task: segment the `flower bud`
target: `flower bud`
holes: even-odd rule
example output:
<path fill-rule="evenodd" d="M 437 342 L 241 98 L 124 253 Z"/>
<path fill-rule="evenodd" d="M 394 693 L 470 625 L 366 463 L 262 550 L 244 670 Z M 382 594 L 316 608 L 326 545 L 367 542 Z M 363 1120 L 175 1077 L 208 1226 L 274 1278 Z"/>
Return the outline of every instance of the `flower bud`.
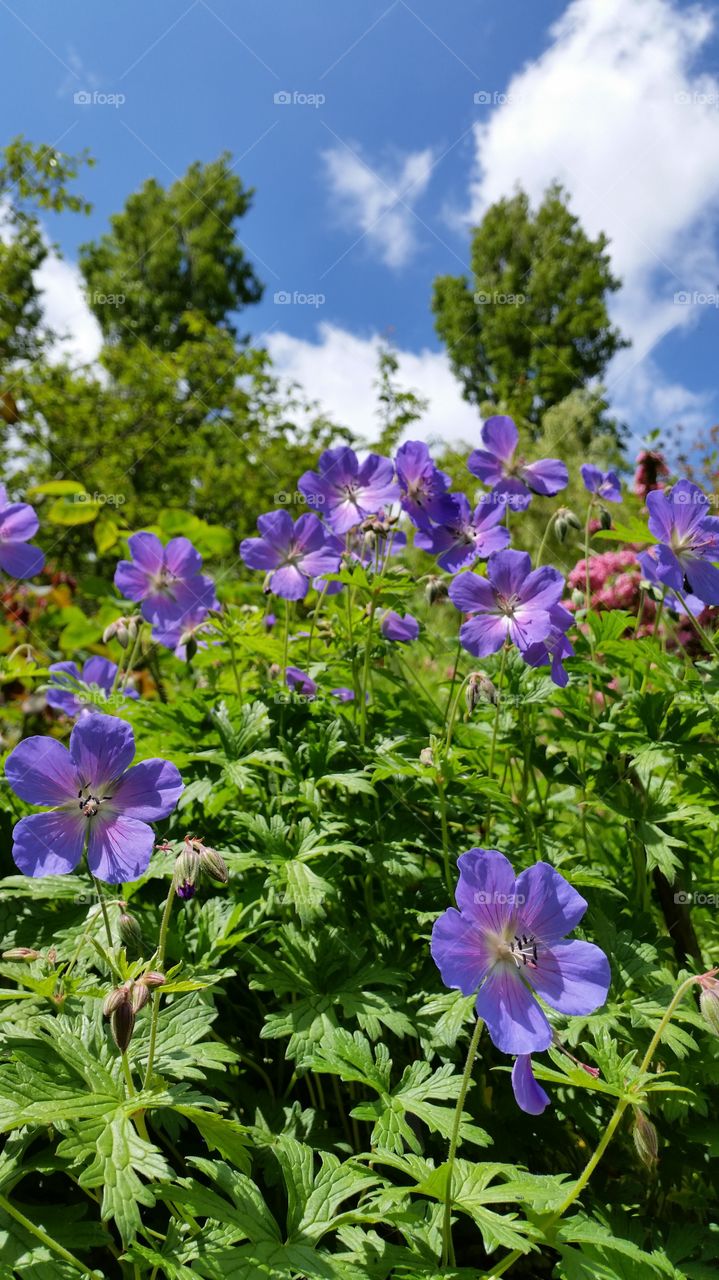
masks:
<path fill-rule="evenodd" d="M 433 751 L 431 747 L 426 747 L 421 750 L 419 758 L 421 764 L 428 767 L 432 767 L 435 764 Z"/>
<path fill-rule="evenodd" d="M 122 1054 L 126 1052 L 131 1040 L 135 1024 L 135 1011 L 133 1006 L 132 997 L 118 1006 L 111 1015 L 110 1023 L 112 1036 L 118 1049 Z"/>
<path fill-rule="evenodd" d="M 635 1108 L 634 1115 L 634 1121 L 633 1138 L 637 1152 L 643 1164 L 650 1169 L 654 1167 L 658 1160 L 658 1135 L 654 1126 L 639 1108 Z"/>
<path fill-rule="evenodd" d="M 194 632 L 185 632 L 180 639 L 180 645 L 184 645 L 187 661 L 190 662 L 195 656 L 198 650 L 198 643 Z"/>
<path fill-rule="evenodd" d="M 120 1005 L 128 1001 L 130 995 L 131 983 L 124 983 L 110 991 L 103 1004 L 103 1016 L 110 1017 Z"/>
<path fill-rule="evenodd" d="M 187 840 L 175 863 L 173 882 L 177 896 L 184 900 L 191 899 L 194 895 L 201 868 L 199 855 Z"/>
<path fill-rule="evenodd" d="M 568 531 L 568 524 L 561 511 L 556 513 L 554 525 L 554 533 L 556 538 L 560 543 L 560 544 L 564 542 Z"/>
<path fill-rule="evenodd" d="M 57 961 L 57 949 L 54 947 L 50 947 L 46 955 L 46 960 L 48 964 L 52 967 L 54 967 Z"/>
<path fill-rule="evenodd" d="M 136 918 L 124 910 L 119 917 L 118 927 L 120 943 L 133 953 L 141 953 L 143 945 L 143 937 L 139 923 Z"/>
<path fill-rule="evenodd" d="M 129 631 L 124 619 L 120 619 L 118 622 L 115 634 L 116 638 L 123 649 L 127 649 L 129 645 L 130 639 Z"/>
<path fill-rule="evenodd" d="M 465 691 L 465 698 L 468 714 L 472 713 L 481 699 L 493 705 L 497 704 L 499 700 L 499 694 L 493 683 L 484 672 L 478 671 L 470 675 Z"/>
<path fill-rule="evenodd" d="M 0 958 L 4 960 L 21 960 L 30 962 L 40 958 L 40 952 L 31 948 L 21 947 L 17 947 L 3 952 Z"/>
<path fill-rule="evenodd" d="M 228 884 L 229 872 L 225 861 L 216 850 L 200 845 L 199 851 L 201 871 L 218 884 Z"/>
<path fill-rule="evenodd" d="M 700 1011 L 708 1027 L 715 1035 L 719 1035 L 719 982 L 711 977 L 701 977 L 700 982 L 701 987 L 700 998 Z"/>
<path fill-rule="evenodd" d="M 150 989 L 166 984 L 166 975 L 157 971 L 148 971 L 137 980 Z"/>
<path fill-rule="evenodd" d="M 138 631 L 138 618 L 133 616 L 126 620 L 128 636 L 129 640 L 134 643 L 137 637 Z"/>
<path fill-rule="evenodd" d="M 103 632 L 102 637 L 103 644 L 107 644 L 115 637 L 117 628 L 117 622 L 113 621 L 107 626 Z"/>
<path fill-rule="evenodd" d="M 148 1002 L 150 998 L 150 990 L 143 982 L 133 984 L 131 995 L 131 1002 L 133 1013 L 139 1012 Z"/>
<path fill-rule="evenodd" d="M 448 597 L 448 585 L 444 578 L 434 575 L 429 575 L 426 582 L 425 593 L 426 602 L 430 605 L 443 601 Z"/>
<path fill-rule="evenodd" d="M 607 530 L 611 529 L 611 514 L 605 507 L 601 507 L 599 515 L 601 528 Z"/>

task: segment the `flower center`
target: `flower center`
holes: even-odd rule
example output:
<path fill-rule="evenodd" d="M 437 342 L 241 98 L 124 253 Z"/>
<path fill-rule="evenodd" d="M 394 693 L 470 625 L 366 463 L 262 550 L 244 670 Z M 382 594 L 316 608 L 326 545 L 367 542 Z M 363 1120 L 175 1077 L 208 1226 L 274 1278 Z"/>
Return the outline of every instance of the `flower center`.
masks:
<path fill-rule="evenodd" d="M 509 596 L 501 595 L 497 595 L 497 604 L 500 612 L 508 616 L 513 616 L 517 608 L 521 602 L 518 595 L 514 594 Z"/>
<path fill-rule="evenodd" d="M 359 490 L 358 486 L 354 484 L 348 484 L 343 486 L 343 490 L 345 495 L 345 499 L 356 505 L 357 505 Z"/>
<path fill-rule="evenodd" d="M 82 816 L 89 818 L 96 816 L 103 802 L 109 800 L 112 796 L 106 795 L 99 797 L 91 794 L 89 787 L 90 786 L 86 785 L 78 791 L 78 803 Z"/>
<path fill-rule="evenodd" d="M 528 966 L 533 968 L 537 968 L 538 954 L 538 941 L 533 935 L 525 934 L 516 934 L 512 937 L 506 937 L 500 941 L 497 950 L 497 959 L 504 961 L 512 961 L 518 969 Z"/>
<path fill-rule="evenodd" d="M 151 576 L 150 580 L 153 590 L 158 593 L 173 598 L 173 587 L 178 580 L 164 564 L 159 572 Z"/>

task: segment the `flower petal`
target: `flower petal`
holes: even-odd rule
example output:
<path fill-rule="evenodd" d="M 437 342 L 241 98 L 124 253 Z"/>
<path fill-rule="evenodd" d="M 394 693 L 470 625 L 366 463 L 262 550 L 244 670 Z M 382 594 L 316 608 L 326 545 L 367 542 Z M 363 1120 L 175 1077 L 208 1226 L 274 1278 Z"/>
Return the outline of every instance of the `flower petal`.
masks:
<path fill-rule="evenodd" d="M 611 980 L 608 958 L 598 946 L 577 939 L 555 942 L 547 949 L 539 947 L 536 967 L 526 966 L 524 975 L 541 997 L 554 1009 L 568 1015 L 590 1014 L 605 1003 Z"/>
<path fill-rule="evenodd" d="M 146 823 L 122 814 L 99 814 L 91 820 L 88 847 L 88 866 L 91 873 L 100 880 L 112 884 L 124 883 L 138 879 L 147 869 L 152 852 L 155 838 L 152 830 Z"/>
<path fill-rule="evenodd" d="M 257 521 L 257 526 L 263 539 L 282 552 L 286 552 L 293 537 L 294 527 L 293 521 L 289 513 L 283 507 L 274 511 L 261 515 Z"/>
<path fill-rule="evenodd" d="M 165 555 L 163 546 L 159 538 L 155 534 L 145 531 L 132 535 L 128 540 L 128 547 L 133 561 L 147 574 L 158 574 L 165 564 Z"/>
<path fill-rule="evenodd" d="M 518 430 L 511 417 L 504 415 L 496 415 L 489 418 L 484 422 L 481 433 L 483 447 L 498 458 L 505 462 L 510 461 L 516 448 L 519 437 Z"/>
<path fill-rule="evenodd" d="M 569 478 L 567 467 L 560 459 L 544 459 L 525 465 L 521 472 L 524 481 L 531 490 L 541 496 L 552 496 L 567 486 Z"/>
<path fill-rule="evenodd" d="M 502 462 L 495 454 L 483 449 L 476 449 L 470 453 L 466 464 L 469 471 L 485 484 L 490 485 L 495 485 L 499 483 L 503 476 Z"/>
<path fill-rule="evenodd" d="M 518 908 L 518 931 L 529 934 L 548 943 L 562 938 L 573 930 L 582 918 L 587 908 L 587 902 L 559 872 L 548 863 L 543 861 L 534 864 L 522 872 L 517 879 L 516 888 Z"/>
<path fill-rule="evenodd" d="M 40 573 L 44 567 L 45 559 L 44 553 L 38 548 L 23 541 L 7 542 L 0 543 L 0 567 L 10 576 L 17 579 L 25 579 L 33 577 Z"/>
<path fill-rule="evenodd" d="M 20 820 L 13 829 L 13 858 L 20 871 L 24 874 L 33 877 L 68 874 L 76 868 L 82 856 L 88 821 L 80 814 L 79 807 L 77 812 L 57 811 L 31 815 Z"/>
<path fill-rule="evenodd" d="M 431 953 L 446 986 L 460 990 L 465 995 L 475 994 L 485 976 L 491 961 L 479 927 L 453 908 L 448 908 L 434 923 L 431 939 Z"/>
<path fill-rule="evenodd" d="M 269 585 L 273 594 L 288 600 L 302 599 L 306 595 L 309 585 L 309 578 L 303 574 L 297 565 L 287 565 L 282 566 L 273 572 L 270 578 Z"/>
<path fill-rule="evenodd" d="M 552 1041 L 552 1030 L 543 1012 L 529 989 L 525 986 L 519 971 L 513 963 L 498 963 L 489 974 L 478 994 L 476 1005 L 477 1015 L 485 1020 L 492 1042 L 503 1052 L 513 1054 L 529 1054 L 547 1049 Z"/>
<path fill-rule="evenodd" d="M 495 609 L 495 593 L 491 583 L 481 576 L 470 572 L 459 574 L 449 586 L 448 593 L 452 602 L 459 611 L 465 613 L 471 613 L 476 611 L 489 612 Z"/>
<path fill-rule="evenodd" d="M 713 565 L 703 560 L 693 557 L 689 562 L 688 558 L 684 563 L 687 578 L 694 594 L 707 604 L 712 605 L 719 605 L 719 570 Z"/>
<path fill-rule="evenodd" d="M 510 620 L 504 615 L 478 614 L 462 624 L 459 635 L 462 646 L 475 657 L 486 657 L 496 652 L 501 648 L 508 636 Z"/>
<path fill-rule="evenodd" d="M 550 1098 L 533 1076 L 531 1055 L 520 1055 L 516 1058 L 511 1075 L 513 1092 L 518 1106 L 527 1114 L 540 1115 L 550 1103 Z"/>
<path fill-rule="evenodd" d="M 131 764 L 135 753 L 134 735 L 131 726 L 118 718 L 100 713 L 79 720 L 73 729 L 70 740 L 70 757 L 79 777 L 91 788 L 99 784 L 104 785 L 118 779 Z"/>
<path fill-rule="evenodd" d="M 119 593 L 126 599 L 136 602 L 143 600 L 150 590 L 150 586 L 148 574 L 143 568 L 130 561 L 120 561 L 116 567 L 114 578 L 114 584 Z"/>
<path fill-rule="evenodd" d="M 523 599 L 522 592 L 525 581 L 531 574 L 531 556 L 526 552 L 509 549 L 495 553 L 488 561 L 487 568 L 488 577 L 496 592 L 504 596 L 509 597 L 516 595 Z"/>
<path fill-rule="evenodd" d="M 144 761 L 127 770 L 113 793 L 111 809 L 122 813 L 126 816 L 146 822 L 154 822 L 166 817 L 173 811 L 184 789 L 181 776 L 175 765 L 160 758 L 153 758 Z"/>
<path fill-rule="evenodd" d="M 0 541 L 19 542 L 26 542 L 35 535 L 39 527 L 39 519 L 33 507 L 25 503 L 17 503 L 5 507 L 0 514 Z"/>
<path fill-rule="evenodd" d="M 168 569 L 176 578 L 185 579 L 193 577 L 200 572 L 202 565 L 202 557 L 187 537 L 180 536 L 170 540 L 165 549 L 165 562 Z"/>
<path fill-rule="evenodd" d="M 515 904 L 515 875 L 509 860 L 498 850 L 475 847 L 459 856 L 457 865 L 460 873 L 455 895 L 458 906 L 464 915 L 472 919 L 482 930 L 500 934 L 513 915 Z"/>
<path fill-rule="evenodd" d="M 82 673 L 82 679 L 85 684 L 97 686 L 106 693 L 110 692 L 118 669 L 116 664 L 108 659 L 98 655 L 94 655 L 85 662 Z"/>
<path fill-rule="evenodd" d="M 243 540 L 240 545 L 240 554 L 245 564 L 252 569 L 269 571 L 276 568 L 284 553 L 269 541 L 263 538 L 251 537 Z"/>
<path fill-rule="evenodd" d="M 55 739 L 45 736 L 32 736 L 20 742 L 10 754 L 5 764 L 5 775 L 13 791 L 22 799 L 33 804 L 54 806 L 64 804 L 77 797 L 78 783 L 72 760 L 67 748 Z"/>

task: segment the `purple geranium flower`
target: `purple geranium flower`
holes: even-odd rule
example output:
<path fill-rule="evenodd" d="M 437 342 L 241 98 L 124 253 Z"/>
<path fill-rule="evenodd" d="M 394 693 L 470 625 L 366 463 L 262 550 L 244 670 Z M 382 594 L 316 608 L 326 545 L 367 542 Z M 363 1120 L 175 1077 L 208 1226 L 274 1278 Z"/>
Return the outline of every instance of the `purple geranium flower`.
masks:
<path fill-rule="evenodd" d="M 568 484 L 568 472 L 564 463 L 557 459 L 547 459 L 527 464 L 524 459 L 514 457 L 519 437 L 516 425 L 509 416 L 498 415 L 488 419 L 482 426 L 482 448 L 475 450 L 470 454 L 467 464 L 469 471 L 492 488 L 495 495 L 515 510 L 523 510 L 530 504 L 532 495 L 553 496 Z"/>
<path fill-rule="evenodd" d="M 118 670 L 117 664 L 101 656 L 93 656 L 85 662 L 81 672 L 75 662 L 67 661 L 50 664 L 49 671 L 53 673 L 51 682 L 46 695 L 48 706 L 72 718 L 99 711 L 93 704 L 83 701 L 79 695 L 78 685 L 82 683 L 89 686 L 94 686 L 107 696 L 112 694 Z M 127 688 L 123 692 L 126 697 L 137 699 L 139 695 L 135 689 Z"/>
<path fill-rule="evenodd" d="M 533 1073 L 531 1055 L 522 1054 L 516 1058 L 511 1075 L 512 1087 L 517 1105 L 525 1112 L 532 1115 L 540 1115 L 550 1103 L 550 1098 L 536 1080 Z"/>
<path fill-rule="evenodd" d="M 383 614 L 380 624 L 381 634 L 388 640 L 401 643 L 409 643 L 417 639 L 420 628 L 418 622 L 409 612 L 403 617 L 394 611 L 388 610 Z"/>
<path fill-rule="evenodd" d="M 34 576 L 42 571 L 45 561 L 44 553 L 36 547 L 27 544 L 37 531 L 39 526 L 39 520 L 31 505 L 24 503 L 10 503 L 4 484 L 0 486 L 0 568 L 11 577 L 17 579 L 26 579 Z"/>
<path fill-rule="evenodd" d="M 451 483 L 450 477 L 438 469 L 431 458 L 427 445 L 420 441 L 408 441 L 398 449 L 395 460 L 402 507 L 416 527 L 429 531 L 433 522 L 441 524 L 451 520 L 453 513 L 452 506 L 447 501 L 447 491 Z"/>
<path fill-rule="evenodd" d="M 658 545 L 653 548 L 650 560 L 641 559 L 643 572 L 650 577 L 647 569 L 651 566 L 660 582 L 677 592 L 693 594 L 706 604 L 719 605 L 719 571 L 712 562 L 719 559 L 719 518 L 709 515 L 709 502 L 699 487 L 682 479 L 669 490 L 655 490 L 647 495 L 646 502 L 650 514 L 648 523 L 650 531 L 658 540 Z"/>
<path fill-rule="evenodd" d="M 560 604 L 555 604 L 549 609 L 551 628 L 545 639 L 528 647 L 522 654 L 524 661 L 532 667 L 541 667 L 551 662 L 551 679 L 558 687 L 566 687 L 569 677 L 562 664 L 565 658 L 573 656 L 574 648 L 565 633 L 574 622 L 573 615 Z"/>
<path fill-rule="evenodd" d="M 33 877 L 71 873 L 79 863 L 86 845 L 89 870 L 95 877 L 112 884 L 135 880 L 146 872 L 155 838 L 149 823 L 169 816 L 184 789 L 177 767 L 161 758 L 150 759 L 130 768 L 136 750 L 132 728 L 120 719 L 100 713 L 81 718 L 72 729 L 69 750 L 54 738 L 37 736 L 23 740 L 9 755 L 5 768 L 6 778 L 17 795 L 28 803 L 53 807 L 50 811 L 22 818 L 13 829 L 13 857 L 21 872 Z"/>
<path fill-rule="evenodd" d="M 298 668 L 292 666 L 288 666 L 285 675 L 285 681 L 288 688 L 293 692 L 309 700 L 313 700 L 317 692 L 317 684 L 307 673 Z"/>
<path fill-rule="evenodd" d="M 339 566 L 342 547 L 314 514 L 303 514 L 295 523 L 286 510 L 280 509 L 258 517 L 257 525 L 262 537 L 244 539 L 240 547 L 241 556 L 249 568 L 268 571 L 268 591 L 287 600 L 304 599 L 312 578 L 323 573 L 336 572 Z"/>
<path fill-rule="evenodd" d="M 480 559 L 486 559 L 493 553 L 506 547 L 510 539 L 509 531 L 500 523 L 504 514 L 503 505 L 495 501 L 492 495 L 484 495 L 473 511 L 465 494 L 452 494 L 445 497 L 443 524 L 428 531 L 420 531 L 415 538 L 415 546 L 437 556 L 439 566 L 451 573 L 470 567 Z"/>
<path fill-rule="evenodd" d="M 449 596 L 460 611 L 473 615 L 460 628 L 460 639 L 463 647 L 475 656 L 483 657 L 498 651 L 509 638 L 524 654 L 531 646 L 549 638 L 553 625 L 551 610 L 558 603 L 564 588 L 564 579 L 559 571 L 547 565 L 532 571 L 530 554 L 510 549 L 494 553 L 487 562 L 487 579 L 470 572 L 462 573 L 449 585 Z"/>
<path fill-rule="evenodd" d="M 583 464 L 580 469 L 584 485 L 587 491 L 604 500 L 617 503 L 622 501 L 621 488 L 621 483 L 615 472 L 610 470 L 605 472 L 593 464 Z"/>
<path fill-rule="evenodd" d="M 455 896 L 460 910 L 448 908 L 433 925 L 431 952 L 446 985 L 468 995 L 477 993 L 476 1014 L 485 1021 L 493 1043 L 504 1053 L 524 1055 L 547 1049 L 552 1041 L 552 1029 L 534 995 L 562 1014 L 590 1014 L 604 1003 L 610 983 L 609 961 L 598 946 L 565 937 L 579 923 L 588 904 L 550 864 L 540 861 L 516 876 L 507 858 L 499 851 L 474 848 L 457 859 L 460 875 Z"/>
<path fill-rule="evenodd" d="M 336 534 L 343 534 L 369 516 L 400 498 L 400 489 L 394 478 L 394 467 L 391 460 L 372 453 L 360 464 L 355 451 L 346 445 L 324 451 L 320 458 L 318 472 L 306 471 L 297 484 L 309 506 L 323 512 Z"/>
<path fill-rule="evenodd" d="M 130 536 L 128 544 L 132 560 L 119 562 L 114 577 L 115 586 L 125 598 L 141 603 L 142 617 L 162 631 L 168 629 L 183 630 L 186 619 L 216 606 L 215 589 L 211 579 L 201 574 L 202 557 L 186 537 L 172 538 L 165 547 L 156 535 L 145 531 Z"/>

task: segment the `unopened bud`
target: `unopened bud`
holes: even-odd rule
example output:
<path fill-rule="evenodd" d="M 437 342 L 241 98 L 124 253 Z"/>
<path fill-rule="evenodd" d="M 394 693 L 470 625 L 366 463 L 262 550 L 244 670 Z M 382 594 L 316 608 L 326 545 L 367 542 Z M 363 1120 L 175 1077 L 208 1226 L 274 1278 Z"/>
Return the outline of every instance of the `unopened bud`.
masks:
<path fill-rule="evenodd" d="M 654 1167 L 658 1160 L 658 1135 L 654 1126 L 639 1108 L 635 1108 L 633 1138 L 637 1152 L 643 1164 L 650 1169 Z"/>
<path fill-rule="evenodd" d="M 229 872 L 223 857 L 215 850 L 201 845 L 199 850 L 201 869 L 211 880 L 221 884 L 227 884 L 229 879 Z"/>
<path fill-rule="evenodd" d="M 135 617 L 130 617 L 127 621 L 127 631 L 129 640 L 134 643 L 137 637 L 138 631 L 138 619 Z"/>
<path fill-rule="evenodd" d="M 719 1036 L 719 982 L 711 977 L 703 977 L 700 981 L 701 988 L 700 997 L 700 1011 L 708 1027 L 714 1034 Z"/>
<path fill-rule="evenodd" d="M 55 947 L 51 947 L 46 954 L 46 960 L 48 964 L 52 967 L 54 967 L 57 961 L 57 950 Z"/>
<path fill-rule="evenodd" d="M 271 582 L 272 574 L 271 572 L 266 575 L 263 584 L 263 594 L 267 595 L 271 594 Z"/>
<path fill-rule="evenodd" d="M 124 1003 L 129 1001 L 131 993 L 131 983 L 124 983 L 110 991 L 103 1004 L 103 1016 L 109 1017 Z"/>
<path fill-rule="evenodd" d="M 127 912 L 122 912 L 119 917 L 118 927 L 120 943 L 133 952 L 141 952 L 143 944 L 143 938 L 141 929 L 139 923 L 136 918 Z"/>
<path fill-rule="evenodd" d="M 131 1041 L 135 1023 L 135 1011 L 131 998 L 117 1007 L 112 1014 L 110 1021 L 111 1031 L 114 1041 L 121 1053 L 125 1053 Z"/>
<path fill-rule="evenodd" d="M 434 765 L 434 755 L 431 747 L 426 747 L 421 750 L 419 758 L 421 763 L 425 766 L 430 767 Z"/>
<path fill-rule="evenodd" d="M 479 671 L 470 674 L 465 691 L 465 698 L 468 714 L 472 714 L 480 699 L 495 705 L 499 702 L 499 694 L 493 683 L 484 672 Z"/>
<path fill-rule="evenodd" d="M 116 636 L 118 621 L 116 620 L 108 625 L 103 632 L 102 636 L 102 640 L 105 645 Z"/>
<path fill-rule="evenodd" d="M 194 632 L 187 632 L 180 638 L 180 645 L 184 645 L 186 657 L 188 662 L 192 660 L 198 651 L 198 643 Z"/>
<path fill-rule="evenodd" d="M 427 579 L 425 590 L 425 597 L 428 604 L 431 605 L 445 600 L 448 596 L 448 588 L 447 581 L 443 578 L 431 574 Z"/>
<path fill-rule="evenodd" d="M 572 592 L 571 597 L 571 601 L 574 605 L 576 607 L 582 606 L 585 602 L 585 594 L 576 587 Z"/>
<path fill-rule="evenodd" d="M 601 528 L 607 530 L 611 529 L 611 513 L 605 508 L 601 506 L 599 515 Z"/>
<path fill-rule="evenodd" d="M 568 524 L 562 513 L 558 512 L 555 517 L 554 528 L 555 537 L 560 544 L 564 542 L 568 531 Z"/>
<path fill-rule="evenodd" d="M 190 899 L 194 896 L 200 872 L 200 856 L 187 841 L 184 846 L 175 863 L 173 882 L 177 896 L 184 900 Z"/>
<path fill-rule="evenodd" d="M 1 958 L 4 960 L 12 960 L 33 961 L 39 958 L 41 953 L 34 949 L 23 947 L 17 947 L 3 952 Z"/>
<path fill-rule="evenodd" d="M 149 971 L 137 980 L 150 989 L 166 984 L 166 975 L 157 971 Z"/>
<path fill-rule="evenodd" d="M 135 1013 L 139 1012 L 148 1002 L 150 998 L 150 990 L 145 984 L 140 982 L 133 985 L 131 996 L 132 1011 Z"/>
<path fill-rule="evenodd" d="M 124 619 L 118 621 L 115 633 L 115 637 L 123 649 L 127 649 L 130 641 L 130 633 Z"/>

